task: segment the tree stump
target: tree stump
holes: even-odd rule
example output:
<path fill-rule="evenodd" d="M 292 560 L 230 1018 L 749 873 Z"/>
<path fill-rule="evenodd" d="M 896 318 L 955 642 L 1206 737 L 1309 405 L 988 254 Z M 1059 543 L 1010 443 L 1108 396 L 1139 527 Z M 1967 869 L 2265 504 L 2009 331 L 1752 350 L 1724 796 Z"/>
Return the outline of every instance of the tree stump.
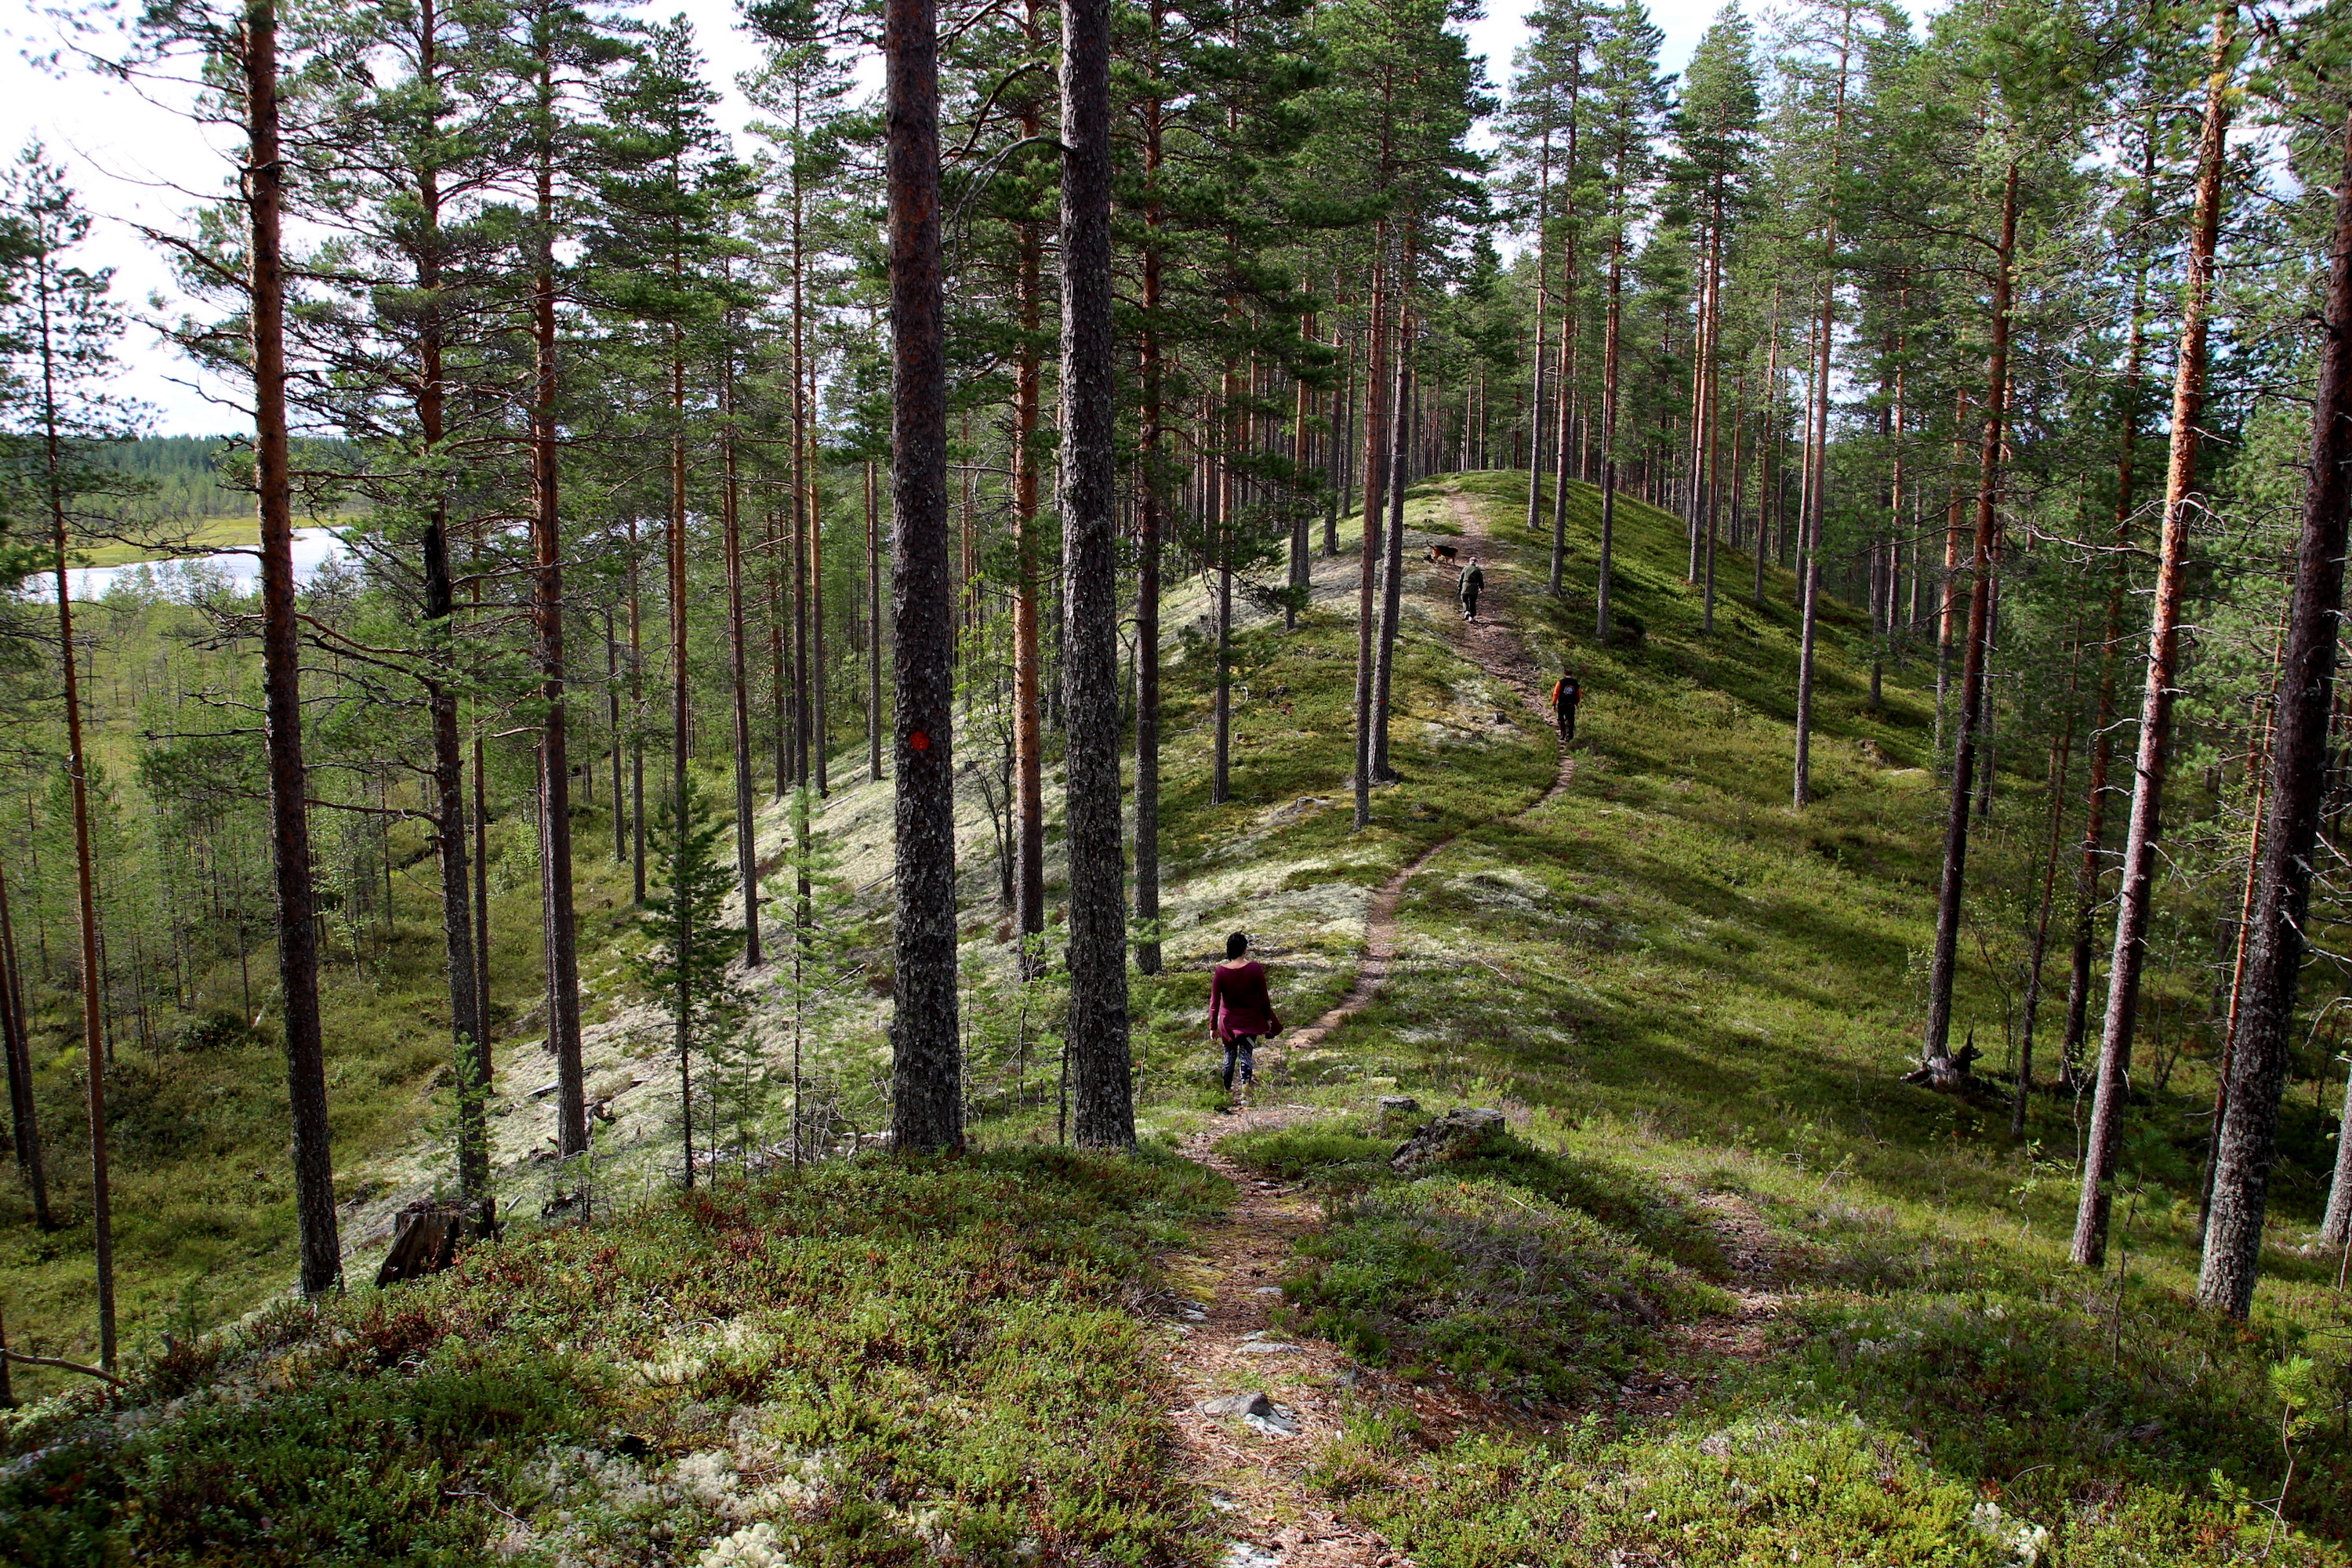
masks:
<path fill-rule="evenodd" d="M 465 1214 L 458 1206 L 425 1198 L 411 1204 L 399 1215 L 395 1237 L 375 1279 L 379 1289 L 396 1281 L 418 1278 L 444 1269 L 454 1260 L 458 1241 L 466 1227 Z"/>

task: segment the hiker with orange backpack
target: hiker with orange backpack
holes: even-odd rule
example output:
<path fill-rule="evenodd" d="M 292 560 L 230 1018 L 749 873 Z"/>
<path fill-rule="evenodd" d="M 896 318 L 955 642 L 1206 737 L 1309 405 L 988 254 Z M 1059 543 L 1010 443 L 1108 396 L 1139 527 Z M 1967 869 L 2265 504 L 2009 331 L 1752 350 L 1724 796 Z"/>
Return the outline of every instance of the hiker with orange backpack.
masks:
<path fill-rule="evenodd" d="M 1580 697 L 1580 685 L 1572 672 L 1564 672 L 1552 689 L 1551 700 L 1563 744 L 1571 743 L 1574 739 L 1577 710 Z"/>

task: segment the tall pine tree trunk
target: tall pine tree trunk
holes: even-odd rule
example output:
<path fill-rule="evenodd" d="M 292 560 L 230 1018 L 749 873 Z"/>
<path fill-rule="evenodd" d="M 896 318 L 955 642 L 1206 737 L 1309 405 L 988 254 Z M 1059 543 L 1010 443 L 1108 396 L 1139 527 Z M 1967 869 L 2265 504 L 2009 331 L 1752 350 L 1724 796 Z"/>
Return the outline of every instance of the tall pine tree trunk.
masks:
<path fill-rule="evenodd" d="M 1041 710 L 1042 655 L 1039 632 L 1038 570 L 1041 547 L 1037 472 L 1041 378 L 1037 337 L 1041 325 L 1042 250 L 1035 225 L 1025 221 L 1016 226 L 1016 309 L 1022 335 L 1015 351 L 1013 425 L 1011 458 L 1016 574 L 1013 599 L 1014 794 L 1015 797 L 1014 902 L 1023 973 L 1033 973 L 1042 956 L 1037 945 L 1045 929 L 1044 849 L 1043 742 Z M 1038 135 L 1042 120 L 1032 101 L 1022 115 L 1024 138 Z"/>
<path fill-rule="evenodd" d="M 1801 808 L 1810 803 L 1810 762 L 1822 571 L 1820 554 L 1822 540 L 1828 465 L 1827 444 L 1832 353 L 1834 338 L 1839 218 L 1834 188 L 1842 168 L 1853 7 L 1847 5 L 1841 36 L 1829 172 L 1832 194 L 1824 223 L 1822 297 L 1818 328 L 1805 501 L 1799 520 L 1800 540 L 1799 584 L 1801 616 L 1792 789 L 1793 804 Z M 2012 166 L 2004 200 L 2004 236 L 2014 234 L 2015 171 Z M 1997 287 L 1996 314 L 2006 315 L 2006 298 Z M 2006 275 L 2011 252 L 2004 248 L 1997 264 Z"/>
<path fill-rule="evenodd" d="M 1605 645 L 1610 637 L 1617 465 L 1617 439 L 1621 362 L 1622 291 L 1624 248 L 1622 225 L 1613 225 L 1609 260 L 1603 346 L 1601 530 L 1598 553 L 1595 622 L 1595 640 Z M 1622 211 L 1623 191 L 1615 192 L 1616 205 Z"/>
<path fill-rule="evenodd" d="M 79 980 L 92 1187 L 91 1205 L 101 1366 L 110 1371 L 116 1364 L 116 1327 L 105 1071 L 111 1057 L 103 1040 L 102 965 L 88 795 L 88 762 L 84 745 L 79 663 L 72 616 L 62 458 L 52 395 L 43 399 L 49 415 L 47 437 L 47 487 L 54 550 L 58 632 L 75 843 L 79 945 Z M 43 332 L 42 353 L 45 393 L 51 383 L 47 334 Z M 45 284 L 48 270 L 44 258 L 38 268 Z"/>
<path fill-rule="evenodd" d="M 1063 0 L 1061 247 L 1063 279 L 1060 509 L 1063 517 L 1066 584 L 1063 667 L 1068 802 L 1070 1050 L 1076 1092 L 1075 1141 L 1082 1147 L 1129 1149 L 1135 1142 L 1127 983 L 1119 771 L 1113 287 L 1111 260 L 1110 0 Z"/>
<path fill-rule="evenodd" d="M 1296 629 L 1298 614 L 1308 597 L 1310 579 L 1308 513 L 1293 492 L 1288 544 L 1288 584 L 1291 594 L 1285 605 L 1285 631 Z M 1309 467 L 1311 448 L 1312 395 L 1308 383 L 1303 377 L 1296 378 L 1292 462 L 1297 483 L 1303 485 Z M 1301 324 L 1301 337 L 1304 343 L 1315 342 L 1316 318 L 1310 311 Z"/>
<path fill-rule="evenodd" d="M 647 831 L 645 783 L 645 710 L 642 581 L 642 561 L 638 535 L 638 521 L 633 513 L 628 521 L 628 558 L 629 689 L 631 703 L 630 766 L 631 864 L 634 904 L 643 906 L 646 894 Z"/>
<path fill-rule="evenodd" d="M 736 863 L 737 878 L 743 906 L 744 963 L 754 968 L 762 963 L 759 878 L 754 811 L 748 627 L 744 602 L 740 479 L 734 423 L 736 411 L 734 351 L 731 342 L 722 352 L 719 378 L 722 474 L 721 500 L 722 552 L 727 591 Z"/>
<path fill-rule="evenodd" d="M 566 1159 L 584 1153 L 589 1144 L 583 1058 L 569 787 L 568 715 L 564 691 L 563 613 L 556 411 L 558 379 L 554 271 L 553 137 L 554 94 L 551 50 L 542 53 L 539 109 L 541 126 L 537 176 L 539 258 L 533 290 L 534 391 L 531 418 L 533 573 L 531 596 L 534 650 L 544 709 L 541 750 L 541 866 L 544 961 L 550 1011 L 548 1037 L 558 1068 L 558 1151 Z"/>
<path fill-rule="evenodd" d="M 688 772 L 691 730 L 687 602 L 688 458 L 686 435 L 685 345 L 682 329 L 673 323 L 669 331 L 669 366 L 672 430 L 669 447 L 669 513 L 666 542 L 666 576 L 671 709 L 671 773 L 669 805 L 673 835 L 673 876 L 686 855 L 683 846 L 693 826 L 688 817 Z M 695 1186 L 694 1111 L 690 1072 L 693 1014 L 688 966 L 681 956 L 674 1008 L 675 1040 L 680 1075 L 685 1186 Z M 683 956 L 693 950 L 692 902 L 674 885 L 671 889 L 675 923 L 674 952 Z M 672 259 L 673 282 L 682 267 L 675 251 Z M 541 805 L 543 819 L 549 815 L 543 793 Z"/>
<path fill-rule="evenodd" d="M 1822 307 L 1815 334 L 1815 359 L 1809 405 L 1803 500 L 1800 507 L 1798 581 L 1801 624 L 1792 790 L 1793 804 L 1801 808 L 1810 803 L 1810 753 L 1822 571 L 1820 557 L 1827 472 L 1827 426 L 1831 394 L 1830 367 L 1835 320 L 1835 279 L 1833 272 L 1823 279 Z M 1829 226 L 1829 247 L 1833 262 L 1836 230 L 1833 217 Z"/>
<path fill-rule="evenodd" d="M 2103 879 L 2104 841 L 2126 595 L 2129 573 L 2129 539 L 2136 501 L 2136 458 L 2143 381 L 2148 267 L 2144 255 L 2136 269 L 2133 303 L 2123 375 L 2117 393 L 2124 417 L 2117 449 L 2114 543 L 2090 743 L 2084 833 L 2075 881 L 2075 909 L 2062 1058 L 2066 1082 L 2074 1082 L 2087 1025 L 2087 1006 L 2091 987 L 2096 908 Z M 2142 225 L 2153 220 L 2157 135 L 2150 126 L 2144 140 Z"/>
<path fill-rule="evenodd" d="M 1922 1059 L 1933 1080 L 1942 1087 L 1953 1081 L 1948 1039 L 1968 849 L 1968 821 L 1973 788 L 1990 640 L 1992 583 L 1999 539 L 1999 500 L 2009 353 L 2020 172 L 2015 159 L 2007 167 L 1991 302 L 1985 417 L 1972 552 L 1968 638 L 1963 658 L 1957 746 L 1948 807 Z"/>
<path fill-rule="evenodd" d="M 1396 781 L 1388 756 L 1391 681 L 1400 616 L 1403 549 L 1403 519 L 1417 405 L 1412 370 L 1412 309 L 1402 301 L 1410 296 L 1401 289 L 1395 392 L 1391 405 L 1390 512 L 1383 547 L 1381 628 L 1374 676 L 1371 767 L 1373 777 L 1381 782 Z M 1411 279 L 1410 262 L 1402 276 Z"/>
<path fill-rule="evenodd" d="M 487 1236 L 496 1221 L 489 1193 L 484 1015 L 468 884 L 463 749 L 455 689 L 454 585 L 446 505 L 436 496 L 422 541 L 424 616 L 430 655 L 425 691 L 433 752 L 434 828 L 441 878 L 445 957 L 457 1092 L 457 1157 L 462 1200 L 476 1213 L 478 1231 Z M 441 194 L 438 168 L 428 162 L 419 170 L 416 191 L 417 378 L 415 405 L 423 456 L 428 465 L 439 458 L 446 432 L 442 303 Z M 438 7 L 427 0 L 417 16 L 418 74 L 426 82 L 437 81 Z"/>
<path fill-rule="evenodd" d="M 1137 500 L 1137 565 L 1134 828 L 1136 965 L 1147 976 L 1160 973 L 1159 853 L 1160 676 L 1160 618 L 1161 527 L 1165 492 L 1161 443 L 1164 432 L 1164 373 L 1160 318 L 1164 287 L 1160 232 L 1164 219 L 1160 195 L 1164 105 L 1154 97 L 1138 105 L 1143 140 L 1143 238 L 1140 248 L 1139 490 Z M 1149 9 L 1147 75 L 1156 80 L 1164 8 L 1155 0 Z"/>
<path fill-rule="evenodd" d="M 808 489 L 808 567 L 809 682 L 810 729 L 815 792 L 820 801 L 829 795 L 829 743 L 828 664 L 825 631 L 823 556 L 824 520 L 819 465 L 814 433 L 812 429 L 810 474 Z M 816 364 L 813 358 L 806 370 L 811 381 L 811 404 L 814 406 Z"/>
<path fill-rule="evenodd" d="M 2199 1285 L 2201 1304 L 2242 1320 L 2249 1314 L 2259 1270 L 2270 1176 L 2275 1161 L 2279 1114 L 2294 1039 L 2294 1015 L 2318 826 L 2329 773 L 2328 729 L 2334 693 L 2348 513 L 2352 511 L 2352 115 L 2347 115 L 2346 153 L 2337 190 L 2321 368 L 2314 407 L 2312 453 L 2285 652 L 2277 689 L 2269 815 L 2250 943 L 2242 1014 L 2227 1085 L 2228 1109 L 2219 1136 L 2213 1198 Z M 2345 1151 L 2340 1146 L 2323 1237 L 2331 1247 L 2352 1244 L 2352 1159 Z"/>
<path fill-rule="evenodd" d="M 1549 237 L 1550 123 L 1547 114 L 1539 139 L 1535 289 L 1535 310 L 1530 445 L 1526 519 L 1530 531 L 1540 526 L 1541 515 L 1547 371 L 1546 339 L 1549 264 Z"/>
<path fill-rule="evenodd" d="M 2187 261 L 2163 515 L 2131 808 L 2121 874 L 2095 1102 L 2084 1146 L 2083 1181 L 2071 1257 L 2081 1267 L 2096 1268 L 2104 1262 L 2111 1200 L 2109 1184 L 2121 1142 L 2139 981 L 2150 917 L 2162 788 L 2178 663 L 2179 638 L 2203 394 L 2210 300 L 2221 206 L 2231 86 L 2235 11 L 2233 2 L 2217 11 L 2210 79 L 2198 152 L 2196 198 Z M 2244 1286 L 2251 1300 L 2251 1267 Z"/>
<path fill-rule="evenodd" d="M 863 465 L 866 540 L 867 731 L 869 781 L 879 781 L 883 775 L 883 729 L 881 710 L 882 632 L 881 607 L 882 596 L 876 471 L 870 459 Z"/>
<path fill-rule="evenodd" d="M 951 712 L 955 629 L 947 539 L 946 401 L 940 240 L 937 0 L 886 0 L 884 17 L 888 247 L 893 369 L 892 515 L 896 925 L 893 1023 L 893 1138 L 899 1152 L 960 1150 L 963 1144 L 958 1016 Z"/>
<path fill-rule="evenodd" d="M 5 1020 L 5 1035 L 0 1043 L 5 1049 L 12 1131 L 19 1169 L 27 1184 L 37 1226 L 45 1232 L 55 1226 L 48 1202 L 47 1174 L 34 1092 L 28 1016 L 5 872 L 0 867 L 0 1020 Z"/>
<path fill-rule="evenodd" d="M 254 391 L 263 679 L 280 990 L 289 1077 L 291 1142 L 302 1291 L 312 1296 L 334 1288 L 341 1274 L 327 1108 L 323 1038 L 318 995 L 318 925 L 313 894 L 299 689 L 299 641 L 292 552 L 291 494 L 285 394 L 285 285 L 282 220 L 285 162 L 280 149 L 276 0 L 247 0 L 236 41 L 249 137 L 244 185 L 249 222 L 249 351 Z"/>
<path fill-rule="evenodd" d="M 2061 734 L 2053 741 L 2049 789 L 2050 817 L 2043 879 L 2022 1000 L 2011 1129 L 2012 1138 L 2021 1140 L 2025 1134 L 2029 1100 L 2033 1085 L 2033 1045 L 2042 984 L 2042 976 L 2062 839 L 2064 798 L 2075 714 L 2070 704 Z"/>
<path fill-rule="evenodd" d="M 1353 789 L 1354 800 L 1353 826 L 1360 831 L 1370 824 L 1370 793 L 1372 781 L 1372 731 L 1376 628 L 1374 617 L 1378 528 L 1375 514 L 1381 489 L 1378 473 L 1388 467 L 1388 459 L 1371 445 L 1378 426 L 1376 392 L 1368 376 L 1366 395 L 1367 414 L 1366 468 L 1358 590 L 1357 666 L 1354 700 L 1355 738 Z M 1384 230 L 1376 239 L 1375 275 L 1368 358 L 1374 377 L 1385 361 L 1381 350 L 1384 259 L 1377 248 L 1384 240 Z"/>

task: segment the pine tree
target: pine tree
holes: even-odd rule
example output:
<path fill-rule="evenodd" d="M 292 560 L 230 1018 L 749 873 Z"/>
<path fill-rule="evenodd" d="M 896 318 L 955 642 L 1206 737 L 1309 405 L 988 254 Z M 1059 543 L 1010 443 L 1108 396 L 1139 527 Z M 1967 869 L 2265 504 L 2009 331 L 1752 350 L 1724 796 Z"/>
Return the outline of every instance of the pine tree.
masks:
<path fill-rule="evenodd" d="M 1617 9 L 1605 13 L 1595 49 L 1594 87 L 1599 121 L 1596 176 L 1604 193 L 1598 216 L 1601 236 L 1607 247 L 1601 403 L 1601 501 L 1594 636 L 1605 642 L 1611 635 L 1611 584 L 1620 456 L 1619 421 L 1622 393 L 1624 289 L 1629 244 L 1644 212 L 1655 164 L 1654 138 L 1665 107 L 1665 88 L 1656 70 L 1661 35 L 1639 0 L 1625 0 Z"/>
<path fill-rule="evenodd" d="M 665 799 L 655 822 L 658 877 L 638 918 L 648 944 L 634 963 L 640 983 L 663 1002 L 671 1018 L 679 1082 L 685 1186 L 691 1188 L 696 1180 L 695 1119 L 697 1057 L 741 1100 L 740 1078 L 748 1068 L 740 1047 L 749 1003 L 730 972 L 738 957 L 742 931 L 724 921 L 724 903 L 733 886 L 731 868 L 720 847 L 732 826 L 716 813 L 695 775 L 689 773 L 676 804 Z M 702 1095 L 711 1100 L 714 1086 L 707 1070 Z"/>
<path fill-rule="evenodd" d="M 938 47 L 936 0 L 886 0 L 884 25 L 893 391 L 892 532 L 894 714 L 892 771 L 896 783 L 897 953 L 893 980 L 893 1139 L 901 1152 L 959 1150 L 963 1142 L 957 991 L 951 673 L 954 630 L 947 549 L 947 407 L 940 238 Z"/>
<path fill-rule="evenodd" d="M 121 310 L 109 297 L 111 270 L 86 268 L 72 255 L 86 244 L 91 221 L 37 143 L 26 147 L 0 185 L 0 209 L 17 236 L 22 258 L 19 288 L 0 305 L 0 340 L 16 349 L 11 378 L 24 387 L 8 417 L 11 479 L 35 497 L 50 531 L 77 897 L 81 1029 L 88 1096 L 92 1214 L 101 1366 L 110 1371 L 118 1364 L 110 1195 L 100 913 L 92 821 L 97 764 L 86 747 L 85 707 L 68 571 L 69 552 L 87 536 L 90 500 L 128 487 L 124 475 L 94 466 L 88 454 L 95 444 L 127 434 L 129 412 L 106 390 L 116 373 L 114 346 L 124 330 Z"/>

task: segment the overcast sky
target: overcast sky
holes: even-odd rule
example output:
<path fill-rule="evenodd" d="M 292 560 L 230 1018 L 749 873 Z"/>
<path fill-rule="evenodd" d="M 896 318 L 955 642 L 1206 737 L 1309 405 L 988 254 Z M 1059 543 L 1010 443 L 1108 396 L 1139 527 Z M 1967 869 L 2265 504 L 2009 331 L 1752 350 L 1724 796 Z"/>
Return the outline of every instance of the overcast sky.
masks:
<path fill-rule="evenodd" d="M 171 274 L 136 226 L 176 228 L 197 198 L 222 190 L 233 139 L 207 134 L 165 105 L 145 101 L 138 93 L 80 72 L 43 69 L 27 58 L 54 49 L 57 37 L 28 7 L 0 29 L 0 141 L 12 153 L 33 138 L 41 141 L 100 219 L 91 245 L 92 259 L 117 268 L 116 294 L 145 315 L 150 295 L 164 295 L 163 316 L 175 314 Z M 215 434 L 241 422 L 235 413 L 207 401 L 182 362 L 135 324 L 125 345 L 125 393 L 150 404 L 160 433 Z M 736 0 L 672 0 L 647 6 L 648 12 L 682 11 L 693 19 L 707 56 L 730 95 L 719 114 L 730 130 L 739 127 L 746 114 L 732 79 L 755 62 L 754 45 L 736 26 Z M 1474 50 L 1486 56 L 1490 80 L 1503 82 L 1535 0 L 1496 0 L 1494 13 L 1469 27 Z M 1679 71 L 1721 0 L 1654 0 L 1652 15 L 1665 35 L 1664 67 Z"/>

